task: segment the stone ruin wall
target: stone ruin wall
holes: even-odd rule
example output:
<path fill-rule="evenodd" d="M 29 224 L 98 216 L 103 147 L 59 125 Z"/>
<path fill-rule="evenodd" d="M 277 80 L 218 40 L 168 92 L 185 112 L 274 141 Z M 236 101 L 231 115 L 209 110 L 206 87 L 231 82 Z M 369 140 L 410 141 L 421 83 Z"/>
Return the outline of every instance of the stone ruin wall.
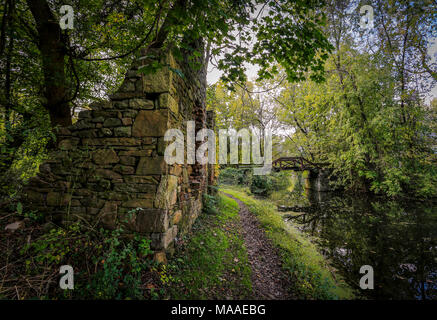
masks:
<path fill-rule="evenodd" d="M 58 146 L 41 166 L 38 175 L 32 178 L 25 190 L 27 201 L 31 207 L 47 213 L 47 218 L 57 222 L 73 221 L 82 218 L 94 224 L 100 224 L 107 228 L 112 228 L 135 208 L 143 208 L 134 213 L 127 226 L 128 230 L 148 236 L 151 240 L 151 248 L 158 252 L 171 252 L 176 236 L 188 231 L 202 209 L 202 194 L 206 191 L 208 182 L 213 183 L 213 166 L 201 165 L 167 165 L 163 158 L 166 145 L 163 138 L 167 128 L 181 129 L 186 138 L 186 121 L 196 120 L 196 130 L 214 125 L 213 114 L 207 119 L 205 102 L 206 74 L 204 69 L 196 70 L 188 65 L 188 55 L 177 63 L 171 54 L 154 51 L 165 65 L 182 71 L 183 77 L 166 67 L 153 74 L 145 75 L 138 72 L 138 68 L 148 62 L 146 55 L 150 55 L 150 51 L 142 50 L 140 59 L 130 68 L 120 89 L 105 102 L 93 103 L 90 110 L 80 111 L 78 121 L 71 127 L 58 129 L 57 141 Z"/>

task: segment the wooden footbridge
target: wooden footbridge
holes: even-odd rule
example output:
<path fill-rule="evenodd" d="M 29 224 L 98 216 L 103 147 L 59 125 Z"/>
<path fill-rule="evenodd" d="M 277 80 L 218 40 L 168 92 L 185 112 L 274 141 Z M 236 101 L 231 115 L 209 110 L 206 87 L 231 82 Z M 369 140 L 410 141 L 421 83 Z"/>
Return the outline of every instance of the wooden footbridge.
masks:
<path fill-rule="evenodd" d="M 330 185 L 331 177 L 330 173 L 332 172 L 329 168 L 329 163 L 316 163 L 308 160 L 302 157 L 280 157 L 273 161 L 272 162 L 272 171 L 276 171 L 276 172 L 284 170 L 295 171 L 309 171 L 309 174 L 305 178 L 305 188 L 309 189 L 323 192 L 328 191 L 334 191 L 335 189 Z M 247 169 L 264 166 L 262 165 L 246 164 L 237 164 L 238 168 L 247 168 Z"/>
<path fill-rule="evenodd" d="M 303 171 L 307 170 L 312 171 L 317 171 L 322 168 L 328 165 L 327 163 L 314 163 L 302 157 L 280 157 L 272 162 L 272 168 L 276 171 L 288 170 L 297 171 Z"/>
<path fill-rule="evenodd" d="M 302 157 L 280 157 L 272 162 L 272 169 L 275 171 L 291 170 L 292 171 L 303 171 L 307 170 L 313 172 L 317 172 L 323 168 L 328 166 L 328 163 L 315 163 L 308 160 Z M 238 164 L 238 168 L 248 168 L 261 167 L 264 165 L 246 164 Z"/>

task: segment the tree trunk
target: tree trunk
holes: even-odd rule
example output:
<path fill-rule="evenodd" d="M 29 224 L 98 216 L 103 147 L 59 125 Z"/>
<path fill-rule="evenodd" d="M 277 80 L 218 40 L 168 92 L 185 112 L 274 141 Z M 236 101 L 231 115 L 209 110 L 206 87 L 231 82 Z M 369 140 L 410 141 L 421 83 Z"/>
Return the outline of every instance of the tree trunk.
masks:
<path fill-rule="evenodd" d="M 62 37 L 59 21 L 56 21 L 54 16 L 48 4 L 45 0 L 26 0 L 35 20 L 38 32 L 39 39 L 39 49 L 41 54 L 44 77 L 45 96 L 46 100 L 45 106 L 49 113 L 52 126 L 60 126 L 64 127 L 72 124 L 70 109 L 68 101 L 68 88 L 66 87 L 65 64 L 65 46 Z"/>

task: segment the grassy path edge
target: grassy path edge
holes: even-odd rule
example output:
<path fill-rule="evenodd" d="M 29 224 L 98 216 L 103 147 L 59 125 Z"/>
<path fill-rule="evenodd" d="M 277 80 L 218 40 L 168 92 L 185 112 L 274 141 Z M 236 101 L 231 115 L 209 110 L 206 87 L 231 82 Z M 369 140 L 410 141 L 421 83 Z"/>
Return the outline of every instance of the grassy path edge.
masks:
<path fill-rule="evenodd" d="M 232 199 L 238 203 L 241 226 L 245 247 L 247 251 L 252 273 L 252 284 L 254 296 L 261 299 L 286 300 L 295 299 L 292 290 L 292 286 L 285 270 L 281 267 L 282 265 L 278 249 L 266 235 L 257 218 L 251 213 L 246 205 L 239 199 L 229 194 L 221 192 L 226 196 Z"/>
<path fill-rule="evenodd" d="M 266 233 L 268 238 L 272 240 L 273 244 L 279 248 L 283 267 L 291 278 L 296 296 L 302 299 L 350 299 L 354 298 L 351 288 L 337 275 L 331 271 L 329 265 L 318 251 L 316 246 L 302 233 L 292 226 L 284 222 L 272 203 L 267 200 L 258 200 L 246 194 L 242 189 L 228 186 L 225 187 L 221 186 L 220 191 L 230 194 L 239 199 L 248 206 L 250 212 L 256 215 Z"/>
<path fill-rule="evenodd" d="M 204 212 L 196 221 L 190 233 L 181 238 L 182 243 L 176 254 L 169 262 L 167 268 L 168 272 L 165 276 L 166 292 L 166 299 L 186 300 L 222 299 L 253 299 L 251 277 L 252 273 L 245 246 L 240 224 L 239 207 L 236 201 L 221 194 L 217 199 L 216 211 L 208 213 Z"/>

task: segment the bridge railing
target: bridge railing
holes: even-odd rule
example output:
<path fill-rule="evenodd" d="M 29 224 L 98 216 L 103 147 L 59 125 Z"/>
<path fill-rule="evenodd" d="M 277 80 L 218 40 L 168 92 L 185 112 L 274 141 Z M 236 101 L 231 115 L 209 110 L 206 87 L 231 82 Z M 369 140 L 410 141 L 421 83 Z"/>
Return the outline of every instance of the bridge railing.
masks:
<path fill-rule="evenodd" d="M 311 170 L 322 169 L 320 168 L 325 167 L 329 164 L 325 163 L 314 163 L 302 157 L 280 157 L 272 162 L 272 165 L 274 169 L 279 170 L 294 170 L 298 171 Z"/>

